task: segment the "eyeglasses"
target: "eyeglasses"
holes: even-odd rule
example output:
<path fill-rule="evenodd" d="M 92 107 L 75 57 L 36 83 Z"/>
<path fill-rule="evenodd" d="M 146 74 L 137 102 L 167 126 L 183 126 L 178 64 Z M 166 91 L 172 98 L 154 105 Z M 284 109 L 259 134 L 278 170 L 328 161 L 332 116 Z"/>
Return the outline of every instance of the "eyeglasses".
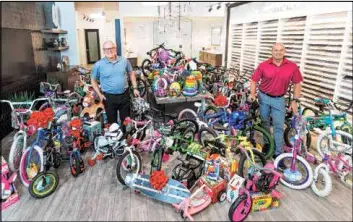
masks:
<path fill-rule="evenodd" d="M 110 50 L 110 52 L 115 50 L 116 48 L 117 47 L 114 47 L 110 48 L 103 48 L 104 53 L 105 52 L 109 52 Z"/>

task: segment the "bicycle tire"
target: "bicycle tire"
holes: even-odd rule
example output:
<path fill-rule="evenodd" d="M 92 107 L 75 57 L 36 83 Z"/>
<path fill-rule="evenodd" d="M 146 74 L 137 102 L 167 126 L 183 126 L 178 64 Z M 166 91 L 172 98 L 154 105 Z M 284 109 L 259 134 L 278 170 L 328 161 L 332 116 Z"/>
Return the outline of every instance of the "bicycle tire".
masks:
<path fill-rule="evenodd" d="M 291 135 L 295 134 L 295 129 L 290 126 L 287 125 L 284 131 L 284 139 L 286 146 L 291 147 L 293 147 L 293 145 L 290 140 L 291 136 Z M 306 143 L 307 151 L 311 150 L 310 149 L 312 139 L 311 136 L 310 132 L 308 131 L 306 135 Z"/>
<path fill-rule="evenodd" d="M 178 120 L 189 119 L 190 119 L 190 118 L 191 117 L 191 118 L 192 119 L 196 119 L 197 117 L 197 116 L 196 112 L 191 109 L 187 108 L 185 109 L 184 109 L 180 112 L 178 116 Z M 190 116 L 185 116 L 188 114 L 190 115 Z"/>
<path fill-rule="evenodd" d="M 19 170 L 21 158 L 25 150 L 26 142 L 27 139 L 24 131 L 23 133 L 17 132 L 19 133 L 15 134 L 13 142 L 10 149 L 8 165 L 11 172 L 15 172 Z"/>
<path fill-rule="evenodd" d="M 213 107 L 214 106 L 210 106 L 208 107 L 207 107 L 203 114 L 203 116 L 210 115 L 217 113 L 218 113 L 218 112 L 217 108 Z M 215 117 L 217 118 L 210 118 L 206 120 L 205 121 L 207 122 L 211 120 L 211 119 L 215 119 L 220 117 Z"/>
<path fill-rule="evenodd" d="M 313 181 L 311 185 L 311 188 L 316 195 L 321 197 L 325 197 L 329 195 L 331 193 L 332 189 L 332 182 L 331 178 L 329 174 L 321 164 L 315 169 L 315 171 Z M 319 188 L 316 184 L 317 181 L 318 183 L 318 179 L 320 175 L 323 177 L 324 186 L 323 189 Z"/>
<path fill-rule="evenodd" d="M 80 159 L 83 159 L 81 158 L 80 158 L 79 154 L 73 151 L 70 156 L 70 171 L 73 176 L 76 177 L 81 173 L 81 163 Z"/>
<path fill-rule="evenodd" d="M 230 221 L 242 221 L 246 219 L 250 212 L 252 207 L 252 201 L 250 201 L 250 205 L 245 207 L 248 207 L 246 208 L 245 208 L 245 212 L 243 211 L 244 216 L 239 218 L 236 213 L 237 213 L 236 209 L 239 207 L 241 207 L 241 205 L 245 200 L 244 207 L 248 198 L 247 194 L 245 193 L 237 197 L 229 209 L 228 216 Z"/>
<path fill-rule="evenodd" d="M 268 141 L 270 143 L 267 143 L 268 145 L 266 152 L 262 154 L 264 154 L 266 159 L 270 159 L 272 158 L 275 151 L 275 146 L 274 139 L 271 135 L 266 129 L 262 127 L 257 125 L 253 125 L 253 130 L 259 132 L 260 132 L 261 135 L 264 141 Z M 243 136 L 247 136 L 250 132 L 250 128 L 244 129 L 246 130 L 241 131 L 241 135 Z M 248 138 L 249 140 L 255 148 L 257 145 L 257 144 L 254 138 Z M 255 134 L 252 136 L 255 137 Z"/>
<path fill-rule="evenodd" d="M 246 155 L 243 153 L 241 153 L 241 156 L 239 162 L 239 166 L 237 174 L 242 177 L 245 178 L 247 178 L 247 176 L 245 176 L 244 171 L 245 162 L 248 161 Z M 266 159 L 263 153 L 254 148 L 252 148 L 253 156 L 254 154 L 255 163 L 258 164 L 260 164 L 255 160 L 260 160 L 263 168 L 264 165 L 265 167 L 266 161 Z M 249 156 L 252 157 L 250 156 L 250 152 L 248 149 L 247 151 Z"/>
<path fill-rule="evenodd" d="M 290 158 L 290 162 L 293 157 L 293 154 L 291 153 L 282 153 L 275 159 L 274 163 L 275 169 L 278 169 L 283 175 L 284 176 L 280 179 L 281 183 L 288 187 L 292 189 L 301 190 L 299 189 L 304 189 L 310 186 L 313 181 L 313 172 L 311 167 L 309 163 L 302 157 L 298 155 L 296 157 L 297 162 L 300 162 L 304 166 L 306 171 L 308 175 L 306 179 L 303 183 L 297 184 L 292 184 L 294 183 L 290 181 L 285 179 L 285 174 L 282 172 L 284 171 L 283 169 L 279 169 L 279 163 L 285 159 L 286 158 Z"/>
<path fill-rule="evenodd" d="M 52 194 L 56 189 L 58 185 L 59 181 L 59 177 L 57 173 L 53 171 L 45 171 L 47 172 L 42 172 L 37 174 L 33 179 L 30 184 L 28 188 L 29 192 L 32 197 L 39 198 L 44 198 Z M 53 183 L 48 190 L 44 192 L 40 191 L 37 190 L 38 183 L 40 183 L 39 179 L 40 180 L 44 179 L 41 177 L 45 176 L 45 180 L 48 181 L 47 178 L 52 178 L 50 179 L 54 182 Z"/>
<path fill-rule="evenodd" d="M 198 135 L 198 139 L 200 144 L 204 146 L 205 146 L 204 139 L 208 139 L 208 140 L 211 138 L 202 138 L 204 137 L 203 134 L 205 132 L 212 136 L 213 138 L 210 139 L 215 139 L 217 137 L 217 133 L 212 129 L 208 127 L 203 127 L 199 130 Z"/>
<path fill-rule="evenodd" d="M 177 145 L 179 153 L 180 151 L 183 155 L 184 154 L 187 152 L 187 148 L 190 143 L 194 141 L 194 134 L 195 134 L 193 130 L 189 129 L 188 129 L 182 134 L 183 138 L 186 138 L 187 141 L 182 140 L 178 139 L 178 143 Z"/>
<path fill-rule="evenodd" d="M 152 71 L 151 68 L 152 62 L 148 59 L 144 59 L 146 60 L 143 60 L 141 67 L 142 72 L 145 77 L 148 78 L 148 74 L 150 74 L 146 72 L 145 69 L 145 68 L 149 71 L 151 72 Z"/>
<path fill-rule="evenodd" d="M 195 134 L 199 131 L 199 127 L 196 121 L 192 119 L 184 119 L 182 120 L 181 120 L 175 123 L 175 127 L 178 128 L 179 126 L 183 128 L 181 129 L 193 129 L 193 133 Z M 182 127 L 184 126 L 182 124 L 184 123 L 187 122 L 186 126 Z"/>
<path fill-rule="evenodd" d="M 338 135 L 341 135 L 341 139 L 343 135 L 343 144 L 348 146 L 343 150 L 338 150 L 331 147 L 331 140 L 333 139 L 331 130 L 329 130 L 322 133 L 318 136 L 317 141 L 316 147 L 319 154 L 323 157 L 325 153 L 329 152 L 331 149 L 331 151 L 346 152 L 350 154 L 352 154 L 352 140 L 353 135 L 344 131 L 338 130 L 336 132 L 336 137 L 334 138 L 338 138 L 337 134 Z M 328 140 L 328 147 L 323 147 L 322 142 L 326 137 Z M 349 144 L 346 144 L 350 142 L 350 146 Z"/>
<path fill-rule="evenodd" d="M 126 156 L 130 155 L 130 152 L 126 151 L 128 152 L 124 152 L 122 156 L 119 159 L 118 164 L 117 162 L 116 173 L 118 181 L 123 185 L 126 185 L 124 179 L 126 178 L 122 176 L 120 172 L 121 172 L 122 165 L 124 160 Z M 142 169 L 142 165 L 141 158 L 137 152 L 136 151 L 132 151 L 133 156 L 135 159 L 136 163 L 138 167 L 137 171 L 139 171 L 136 173 L 140 173 Z"/>
<path fill-rule="evenodd" d="M 305 107 L 307 108 L 304 108 L 302 112 L 302 116 L 308 117 L 316 117 L 318 116 L 318 112 L 313 109 L 309 107 Z M 308 115 L 309 111 L 310 112 L 314 113 L 314 116 L 312 115 Z"/>
<path fill-rule="evenodd" d="M 28 187 L 31 179 L 28 176 L 26 171 L 26 167 L 27 157 L 31 147 L 30 147 L 26 149 L 21 158 L 20 166 L 20 170 L 19 171 L 21 180 L 24 186 Z M 43 158 L 43 152 L 41 148 L 37 146 L 34 146 L 32 150 L 39 154 L 39 161 L 40 161 L 39 165 L 40 165 L 38 173 L 43 171 L 44 167 Z M 32 179 L 35 177 L 34 175 Z"/>

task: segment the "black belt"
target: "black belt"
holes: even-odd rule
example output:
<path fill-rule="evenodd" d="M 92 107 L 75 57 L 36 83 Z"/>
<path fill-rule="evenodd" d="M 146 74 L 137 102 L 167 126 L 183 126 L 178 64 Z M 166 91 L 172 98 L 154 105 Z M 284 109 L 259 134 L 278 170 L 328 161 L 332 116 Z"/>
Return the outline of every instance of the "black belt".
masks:
<path fill-rule="evenodd" d="M 270 97 L 275 98 L 279 98 L 284 96 L 284 93 L 283 95 L 275 96 L 268 94 L 260 90 L 260 92 Z"/>

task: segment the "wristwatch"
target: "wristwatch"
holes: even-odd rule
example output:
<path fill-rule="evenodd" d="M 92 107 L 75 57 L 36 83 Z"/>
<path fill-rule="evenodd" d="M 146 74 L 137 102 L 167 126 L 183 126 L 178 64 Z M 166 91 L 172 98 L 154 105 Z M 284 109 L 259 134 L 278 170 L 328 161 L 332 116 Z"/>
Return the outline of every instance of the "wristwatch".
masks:
<path fill-rule="evenodd" d="M 293 98 L 293 102 L 294 101 L 298 103 L 300 102 L 299 98 Z"/>

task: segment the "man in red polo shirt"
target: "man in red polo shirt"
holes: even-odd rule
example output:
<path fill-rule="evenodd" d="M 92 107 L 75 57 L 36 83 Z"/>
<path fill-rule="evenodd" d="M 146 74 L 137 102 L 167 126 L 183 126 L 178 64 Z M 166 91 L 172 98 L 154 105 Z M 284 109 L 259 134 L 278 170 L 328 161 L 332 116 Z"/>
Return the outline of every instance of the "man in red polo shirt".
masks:
<path fill-rule="evenodd" d="M 275 43 L 272 48 L 272 57 L 260 64 L 252 75 L 250 87 L 250 96 L 254 101 L 256 98 L 256 83 L 260 81 L 258 96 L 260 107 L 260 113 L 265 129 L 266 127 L 268 131 L 270 127 L 270 115 L 272 115 L 273 126 L 274 128 L 275 150 L 274 158 L 282 153 L 283 139 L 283 131 L 285 116 L 285 102 L 284 95 L 288 90 L 290 84 L 293 83 L 293 96 L 294 100 L 290 103 L 290 108 L 296 115 L 298 111 L 297 100 L 301 93 L 301 82 L 304 80 L 297 65 L 293 62 L 285 58 L 285 46 L 280 43 Z"/>

